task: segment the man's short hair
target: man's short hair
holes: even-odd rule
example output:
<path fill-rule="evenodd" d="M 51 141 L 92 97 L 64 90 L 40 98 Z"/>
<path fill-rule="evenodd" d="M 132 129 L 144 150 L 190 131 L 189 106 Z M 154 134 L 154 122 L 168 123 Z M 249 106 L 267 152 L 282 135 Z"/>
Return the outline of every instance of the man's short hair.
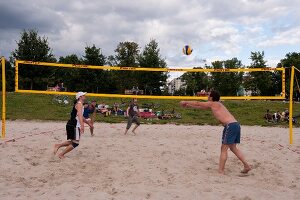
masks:
<path fill-rule="evenodd" d="M 210 93 L 210 97 L 212 97 L 212 101 L 219 101 L 220 99 L 220 94 L 216 91 L 211 91 Z"/>

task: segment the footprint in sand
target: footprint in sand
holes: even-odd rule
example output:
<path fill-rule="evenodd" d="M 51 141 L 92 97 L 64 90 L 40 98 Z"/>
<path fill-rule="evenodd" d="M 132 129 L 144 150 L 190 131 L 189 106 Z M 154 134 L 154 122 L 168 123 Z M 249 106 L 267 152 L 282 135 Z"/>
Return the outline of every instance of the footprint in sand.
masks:
<path fill-rule="evenodd" d="M 249 173 L 245 174 L 241 174 L 243 173 L 239 174 L 236 176 L 241 177 L 247 177 L 251 175 Z"/>
<path fill-rule="evenodd" d="M 151 198 L 151 194 L 149 193 L 147 193 L 145 198 L 148 199 L 150 199 Z"/>
<path fill-rule="evenodd" d="M 258 163 L 254 163 L 252 166 L 252 169 L 256 169 L 260 167 L 261 165 L 261 163 L 260 162 L 256 162 Z"/>
<path fill-rule="evenodd" d="M 30 164 L 33 166 L 36 166 L 41 165 L 37 162 L 31 162 Z"/>

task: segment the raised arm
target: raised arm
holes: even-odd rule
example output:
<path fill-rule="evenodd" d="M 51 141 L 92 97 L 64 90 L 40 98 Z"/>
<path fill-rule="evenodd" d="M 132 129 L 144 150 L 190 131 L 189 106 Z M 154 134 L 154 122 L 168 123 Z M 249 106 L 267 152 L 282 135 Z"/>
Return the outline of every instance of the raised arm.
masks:
<path fill-rule="evenodd" d="M 190 101 L 181 101 L 180 104 L 181 106 L 186 107 L 194 108 L 199 109 L 207 110 L 211 109 L 212 105 L 212 103 L 210 102 L 206 102 Z"/>

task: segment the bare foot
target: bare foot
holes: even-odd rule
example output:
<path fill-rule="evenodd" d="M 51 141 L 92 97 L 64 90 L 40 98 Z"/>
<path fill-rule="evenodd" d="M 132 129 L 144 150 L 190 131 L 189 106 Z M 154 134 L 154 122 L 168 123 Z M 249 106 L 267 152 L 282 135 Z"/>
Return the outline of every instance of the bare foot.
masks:
<path fill-rule="evenodd" d="M 57 156 L 61 159 L 64 159 L 66 157 L 64 155 L 60 154 Z"/>
<path fill-rule="evenodd" d="M 136 135 L 136 132 L 134 131 L 131 132 L 135 135 Z"/>
<path fill-rule="evenodd" d="M 251 169 L 251 167 L 246 167 L 248 168 L 244 168 L 241 172 L 243 174 L 247 174 Z"/>
<path fill-rule="evenodd" d="M 55 156 L 59 148 L 59 144 L 55 144 L 54 147 L 54 152 L 53 152 L 54 154 Z"/>
<path fill-rule="evenodd" d="M 221 175 L 225 175 L 225 172 L 222 170 L 218 170 L 218 173 Z"/>

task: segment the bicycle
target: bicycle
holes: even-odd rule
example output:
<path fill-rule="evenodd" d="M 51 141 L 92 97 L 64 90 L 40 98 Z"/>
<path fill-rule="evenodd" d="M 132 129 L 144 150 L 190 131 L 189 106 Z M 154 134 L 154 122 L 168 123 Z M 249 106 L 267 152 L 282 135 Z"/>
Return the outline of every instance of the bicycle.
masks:
<path fill-rule="evenodd" d="M 54 95 L 54 97 L 52 99 L 52 104 L 56 104 L 64 106 L 69 104 L 69 98 L 68 96 L 60 95 Z"/>

